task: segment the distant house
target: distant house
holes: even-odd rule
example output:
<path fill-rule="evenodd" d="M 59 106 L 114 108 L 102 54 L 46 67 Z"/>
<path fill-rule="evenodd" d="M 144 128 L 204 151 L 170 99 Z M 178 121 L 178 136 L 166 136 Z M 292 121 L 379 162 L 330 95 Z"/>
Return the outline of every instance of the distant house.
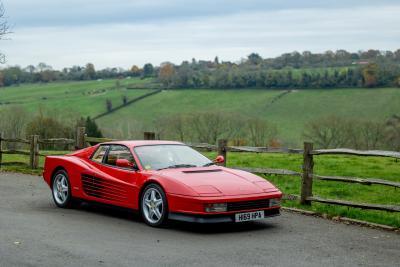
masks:
<path fill-rule="evenodd" d="M 351 63 L 353 64 L 351 65 L 366 65 L 370 63 L 367 61 L 356 61 Z"/>

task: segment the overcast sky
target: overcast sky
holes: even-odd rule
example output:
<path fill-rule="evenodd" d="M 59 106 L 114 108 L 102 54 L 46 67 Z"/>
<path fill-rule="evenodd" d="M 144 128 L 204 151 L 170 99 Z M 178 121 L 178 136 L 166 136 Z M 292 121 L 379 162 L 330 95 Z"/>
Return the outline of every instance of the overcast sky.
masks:
<path fill-rule="evenodd" d="M 1 0 L 4 5 L 7 17 L 14 33 L 9 36 L 9 40 L 1 41 L 0 50 L 7 55 L 7 64 L 24 66 L 44 62 L 58 69 L 75 65 L 83 65 L 89 62 L 95 63 L 96 69 L 115 66 L 127 68 L 134 64 L 141 66 L 148 62 L 156 64 L 166 61 L 176 63 L 193 58 L 200 59 L 213 59 L 216 55 L 222 60 L 238 61 L 253 51 L 264 57 L 275 57 L 285 52 L 309 50 L 313 52 L 342 49 L 353 51 L 370 49 L 393 50 L 400 48 L 400 1 L 388 0 L 373 1 L 339 0 L 334 1 L 288 0 L 112 0 Z"/>

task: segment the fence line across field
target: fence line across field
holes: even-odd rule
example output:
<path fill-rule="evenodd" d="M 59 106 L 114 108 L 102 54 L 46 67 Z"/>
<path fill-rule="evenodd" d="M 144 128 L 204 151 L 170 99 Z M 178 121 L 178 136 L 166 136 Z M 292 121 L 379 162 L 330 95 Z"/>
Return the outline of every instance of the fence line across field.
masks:
<path fill-rule="evenodd" d="M 314 156 L 329 155 L 342 155 L 367 156 L 387 157 L 400 159 L 400 152 L 373 150 L 363 151 L 343 148 L 337 149 L 313 149 L 313 144 L 305 141 L 303 149 L 281 149 L 262 147 L 236 146 L 228 146 L 228 140 L 220 139 L 217 145 L 202 143 L 187 143 L 187 145 L 198 150 L 215 151 L 226 159 L 224 163 L 225 167 L 229 152 L 266 153 L 276 153 L 303 154 L 303 163 L 301 172 L 283 169 L 244 167 L 231 167 L 233 168 L 263 175 L 276 175 L 300 177 L 300 195 L 296 195 L 284 194 L 284 200 L 297 201 L 304 205 L 311 205 L 312 202 L 316 202 L 366 209 L 381 210 L 391 212 L 400 212 L 400 206 L 363 203 L 357 203 L 343 200 L 329 199 L 325 199 L 317 196 L 313 196 L 313 179 L 318 180 L 351 183 L 357 183 L 363 185 L 376 185 L 400 188 L 400 182 L 396 182 L 378 178 L 367 178 L 340 176 L 326 176 L 314 174 Z M 33 169 L 39 168 L 39 156 L 48 156 L 39 152 L 39 144 L 44 145 L 75 145 L 75 149 L 81 149 L 87 146 L 105 142 L 118 141 L 115 139 L 91 137 L 87 136 L 85 127 L 77 127 L 76 139 L 57 138 L 47 139 L 40 139 L 38 135 L 32 135 L 29 140 L 18 138 L 4 138 L 0 131 L 0 169 L 2 165 L 21 164 L 21 162 L 3 162 L 3 154 L 15 154 L 29 156 L 29 167 Z M 29 150 L 7 150 L 3 149 L 4 142 L 13 143 L 18 143 L 29 145 Z M 157 136 L 152 132 L 144 132 L 144 140 L 154 140 Z"/>

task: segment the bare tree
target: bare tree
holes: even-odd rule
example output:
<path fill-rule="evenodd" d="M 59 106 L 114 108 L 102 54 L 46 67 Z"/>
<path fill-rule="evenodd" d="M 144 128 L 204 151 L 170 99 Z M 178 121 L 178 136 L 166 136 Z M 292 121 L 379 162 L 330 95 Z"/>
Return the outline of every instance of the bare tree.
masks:
<path fill-rule="evenodd" d="M 400 151 L 400 116 L 393 115 L 386 123 L 386 139 L 387 145 L 390 149 L 398 151 Z"/>
<path fill-rule="evenodd" d="M 4 39 L 5 36 L 9 33 L 10 33 L 10 27 L 6 18 L 5 17 L 5 10 L 3 5 L 0 1 L 0 40 Z M 0 52 L 0 63 L 5 63 L 5 56 L 4 54 Z"/>
<path fill-rule="evenodd" d="M 188 131 L 189 131 L 188 127 L 187 116 L 185 115 L 179 114 L 178 114 L 170 116 L 161 118 L 162 119 L 158 120 L 164 122 L 164 124 L 167 133 L 168 131 L 173 139 L 177 139 L 182 142 L 186 140 L 189 134 Z"/>
<path fill-rule="evenodd" d="M 267 145 L 272 139 L 276 137 L 277 133 L 277 128 L 273 125 L 265 121 L 260 119 L 254 118 L 247 121 L 248 136 L 250 140 L 252 145 L 257 146 L 267 146 Z"/>
<path fill-rule="evenodd" d="M 315 143 L 317 147 L 322 148 L 335 148 L 342 147 L 346 146 L 348 140 L 345 133 L 344 126 L 345 122 L 344 119 L 334 116 L 330 116 L 317 119 L 308 123 L 306 126 L 304 133 L 304 137 Z"/>
<path fill-rule="evenodd" d="M 363 148 L 368 150 L 375 149 L 382 149 L 385 138 L 385 127 L 384 123 L 378 122 L 376 122 L 366 121 L 361 123 L 360 127 L 361 135 L 363 143 Z"/>
<path fill-rule="evenodd" d="M 390 145 L 386 145 L 388 146 L 396 148 L 396 140 L 400 140 L 397 134 L 400 133 L 400 122 L 397 127 L 396 120 L 392 118 L 386 125 L 386 130 L 384 123 L 373 121 L 363 121 L 354 119 L 350 119 L 333 116 L 316 119 L 307 124 L 304 134 L 304 136 L 315 143 L 318 147 L 325 148 L 332 148 L 345 147 L 359 149 L 382 149 L 385 145 L 385 138 Z"/>
<path fill-rule="evenodd" d="M 14 106 L 7 108 L 0 111 L 0 129 L 6 137 L 11 138 L 22 138 L 24 133 L 25 123 L 26 125 L 28 115 L 26 111 L 22 108 L 17 106 Z M 8 146 L 9 148 L 14 149 L 16 148 L 15 143 L 9 143 Z"/>
<path fill-rule="evenodd" d="M 221 113 L 207 112 L 202 113 L 197 113 L 190 116 L 190 123 L 193 127 L 195 132 L 197 135 L 197 139 L 201 142 L 207 143 L 214 144 L 216 143 L 218 138 L 222 136 L 226 131 L 225 124 L 226 120 Z"/>

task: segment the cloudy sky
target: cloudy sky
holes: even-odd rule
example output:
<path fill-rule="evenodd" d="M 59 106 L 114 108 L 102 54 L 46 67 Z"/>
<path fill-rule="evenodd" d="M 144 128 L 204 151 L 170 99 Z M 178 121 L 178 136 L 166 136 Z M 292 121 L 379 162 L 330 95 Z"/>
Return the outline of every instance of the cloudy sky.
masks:
<path fill-rule="evenodd" d="M 342 49 L 353 51 L 370 49 L 393 50 L 400 48 L 400 1 L 390 0 L 371 1 L 365 0 L 330 1 L 295 0 L 141 0 L 1 0 L 13 31 L 8 40 L 1 41 L 0 50 L 7 55 L 7 64 L 23 66 L 45 62 L 58 69 L 75 65 L 83 65 L 90 61 L 98 68 L 117 66 L 127 68 L 134 64 L 141 65 L 147 62 L 158 64 L 165 61 L 179 63 L 183 60 L 200 59 L 212 59 L 216 56 L 223 60 L 237 61 L 254 51 L 265 57 L 273 57 L 285 52 L 309 50 L 313 52 Z"/>

